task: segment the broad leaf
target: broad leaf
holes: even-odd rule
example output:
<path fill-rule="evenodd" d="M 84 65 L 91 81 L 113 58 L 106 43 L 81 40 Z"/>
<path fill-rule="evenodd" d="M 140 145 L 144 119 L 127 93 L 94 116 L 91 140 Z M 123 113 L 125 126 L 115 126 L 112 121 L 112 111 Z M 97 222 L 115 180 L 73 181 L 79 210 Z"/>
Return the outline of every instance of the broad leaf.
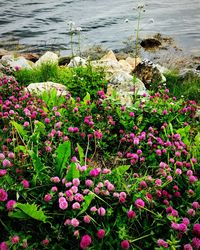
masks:
<path fill-rule="evenodd" d="M 84 197 L 84 202 L 82 204 L 82 209 L 78 214 L 78 216 L 84 213 L 88 208 L 91 203 L 92 199 L 93 201 L 94 195 L 92 194 L 90 194 Z"/>
<path fill-rule="evenodd" d="M 55 169 L 56 175 L 59 175 L 57 176 L 62 177 L 64 169 L 65 168 L 69 158 L 71 155 L 71 145 L 70 141 L 65 141 L 65 142 L 59 145 L 55 152 L 56 152 L 57 157 L 56 158 L 56 164 Z"/>
<path fill-rule="evenodd" d="M 116 168 L 113 170 L 112 169 L 112 174 L 119 175 L 123 175 L 130 167 L 130 165 L 124 165 L 120 166 Z"/>
<path fill-rule="evenodd" d="M 11 123 L 15 129 L 16 129 L 18 133 L 25 142 L 27 139 L 27 131 L 24 130 L 23 126 L 14 121 L 11 121 Z"/>
<path fill-rule="evenodd" d="M 39 179 L 41 182 L 45 177 L 44 173 L 45 167 L 41 161 L 41 160 L 36 153 L 31 150 L 28 150 L 28 152 L 32 160 L 32 161 L 36 175 L 35 173 L 35 180 Z"/>
<path fill-rule="evenodd" d="M 75 178 L 79 178 L 80 177 L 80 173 L 78 169 L 77 168 L 77 167 L 75 163 L 72 163 L 71 162 L 70 167 L 66 176 L 66 179 L 69 181 L 73 180 Z"/>
<path fill-rule="evenodd" d="M 80 163 L 83 164 L 84 162 L 84 152 L 82 147 L 77 143 L 78 150 Z"/>
<path fill-rule="evenodd" d="M 15 212 L 13 212 L 12 217 L 19 218 L 23 218 L 25 219 L 29 217 L 29 218 L 33 218 L 33 219 L 41 221 L 45 223 L 46 222 L 48 218 L 44 213 L 41 208 L 40 208 L 35 204 L 28 204 L 17 203 L 15 207 L 15 208 L 20 209 Z M 24 213 L 26 215 L 23 215 L 20 211 Z"/>

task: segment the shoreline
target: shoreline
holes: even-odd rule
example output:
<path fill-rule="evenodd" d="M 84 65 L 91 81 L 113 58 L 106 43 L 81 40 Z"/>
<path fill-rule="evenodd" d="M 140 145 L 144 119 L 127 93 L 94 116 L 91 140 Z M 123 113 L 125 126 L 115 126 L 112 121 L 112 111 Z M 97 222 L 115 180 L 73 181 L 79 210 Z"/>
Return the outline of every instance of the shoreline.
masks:
<path fill-rule="evenodd" d="M 155 38 L 157 40 L 161 42 L 161 46 L 156 46 L 152 48 L 145 49 L 140 46 L 140 58 L 146 58 L 165 67 L 173 69 L 190 68 L 190 69 L 198 67 L 200 64 L 200 50 L 196 53 L 187 51 L 179 47 L 176 43 L 172 37 L 166 36 L 158 33 L 151 36 L 147 36 L 139 41 L 141 43 L 142 41 Z M 51 51 L 57 53 L 61 57 L 70 57 L 71 53 L 64 45 L 57 46 L 52 44 L 48 46 L 48 44 L 44 45 L 42 50 L 41 46 L 33 45 L 20 44 L 19 41 L 10 41 L 9 45 L 6 45 L 6 41 L 3 43 L 0 42 L 0 58 L 5 54 L 14 54 L 20 56 L 26 54 L 37 54 L 39 57 L 47 51 Z M 119 49 L 111 48 L 106 48 L 100 44 L 89 46 L 85 46 L 80 56 L 87 57 L 91 57 L 97 59 L 101 58 L 105 54 L 110 50 L 114 50 L 113 51 L 120 60 L 126 58 L 134 53 L 134 45 L 135 41 L 131 40 L 129 37 L 124 44 L 126 44 Z"/>

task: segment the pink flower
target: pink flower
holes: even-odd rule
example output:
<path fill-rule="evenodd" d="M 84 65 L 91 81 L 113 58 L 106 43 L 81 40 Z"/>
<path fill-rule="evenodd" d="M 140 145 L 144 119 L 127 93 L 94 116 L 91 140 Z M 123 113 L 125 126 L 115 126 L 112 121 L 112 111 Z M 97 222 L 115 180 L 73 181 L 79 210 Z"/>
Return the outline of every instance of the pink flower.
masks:
<path fill-rule="evenodd" d="M 0 189 L 0 201 L 6 201 L 8 197 L 7 193 L 4 189 Z"/>
<path fill-rule="evenodd" d="M 74 178 L 72 181 L 73 185 L 75 186 L 79 186 L 80 185 L 80 181 L 79 178 Z"/>
<path fill-rule="evenodd" d="M 76 186 L 72 186 L 70 190 L 74 193 L 74 194 L 78 192 L 78 187 Z"/>
<path fill-rule="evenodd" d="M 91 220 L 91 217 L 89 215 L 85 215 L 83 219 L 85 223 L 89 224 Z"/>
<path fill-rule="evenodd" d="M 161 113 L 164 115 L 168 114 L 167 113 L 167 110 L 165 110 Z"/>
<path fill-rule="evenodd" d="M 125 199 L 126 199 L 127 195 L 125 192 L 120 192 L 119 196 Z"/>
<path fill-rule="evenodd" d="M 184 223 L 180 223 L 182 224 L 179 224 L 178 230 L 182 233 L 186 233 L 187 231 L 187 227 Z"/>
<path fill-rule="evenodd" d="M 0 245 L 0 250 L 8 250 L 9 248 L 9 247 L 6 242 L 1 242 Z"/>
<path fill-rule="evenodd" d="M 55 186 L 54 185 L 51 189 L 52 192 L 57 192 L 58 190 L 59 189 Z"/>
<path fill-rule="evenodd" d="M 5 159 L 5 155 L 2 153 L 0 153 L 0 160 L 4 160 Z"/>
<path fill-rule="evenodd" d="M 96 212 L 97 210 L 96 206 L 94 206 L 90 208 L 91 213 L 92 212 Z"/>
<path fill-rule="evenodd" d="M 80 204 L 78 202 L 74 202 L 76 203 L 73 203 L 72 208 L 74 210 L 79 210 L 80 208 Z"/>
<path fill-rule="evenodd" d="M 139 208 L 139 209 L 144 207 L 145 206 L 145 202 L 143 200 L 139 198 L 139 200 L 138 198 L 135 202 L 136 207 Z"/>
<path fill-rule="evenodd" d="M 98 131 L 94 131 L 94 135 L 97 139 L 101 139 L 103 136 L 102 132 Z"/>
<path fill-rule="evenodd" d="M 168 248 L 168 243 L 162 239 L 159 239 L 157 242 L 158 246 L 161 247 Z"/>
<path fill-rule="evenodd" d="M 194 248 L 195 249 L 199 249 L 200 247 L 200 239 L 196 237 L 195 236 L 192 240 L 192 245 Z"/>
<path fill-rule="evenodd" d="M 162 180 L 160 179 L 156 179 L 155 182 L 156 187 L 157 186 L 161 186 L 162 184 Z"/>
<path fill-rule="evenodd" d="M 42 239 L 42 244 L 44 245 L 48 245 L 49 244 L 49 240 L 48 239 L 44 239 L 43 241 Z"/>
<path fill-rule="evenodd" d="M 160 156 L 162 155 L 162 151 L 159 149 L 157 149 L 156 152 L 157 155 Z"/>
<path fill-rule="evenodd" d="M 8 211 L 12 211 L 14 208 L 14 204 L 15 206 L 16 202 L 15 200 L 9 200 L 6 205 L 6 207 Z"/>
<path fill-rule="evenodd" d="M 4 176 L 5 174 L 6 176 L 7 171 L 3 169 L 0 169 L 0 177 Z"/>
<path fill-rule="evenodd" d="M 196 213 L 194 209 L 190 209 L 187 211 L 188 215 L 193 216 L 195 216 Z"/>
<path fill-rule="evenodd" d="M 74 232 L 74 236 L 78 238 L 80 233 L 79 234 L 79 230 L 75 230 Z"/>
<path fill-rule="evenodd" d="M 184 246 L 184 250 L 193 250 L 193 246 L 192 248 L 191 244 L 187 244 L 185 245 Z"/>
<path fill-rule="evenodd" d="M 196 201 L 192 203 L 192 207 L 197 210 L 200 206 L 199 203 L 200 202 L 196 202 Z"/>
<path fill-rule="evenodd" d="M 105 216 L 106 212 L 106 210 L 102 207 L 100 207 L 97 211 L 99 216 Z"/>
<path fill-rule="evenodd" d="M 83 195 L 79 193 L 77 193 L 76 195 L 75 193 L 74 199 L 75 201 L 82 202 L 84 199 Z"/>
<path fill-rule="evenodd" d="M 105 237 L 105 231 L 103 229 L 99 229 L 97 233 L 98 238 L 101 239 Z"/>
<path fill-rule="evenodd" d="M 28 181 L 24 179 L 24 180 L 21 181 L 21 183 L 24 187 L 25 188 L 29 188 L 30 185 Z"/>
<path fill-rule="evenodd" d="M 178 168 L 175 170 L 175 174 L 180 175 L 182 174 L 182 170 Z"/>
<path fill-rule="evenodd" d="M 182 223 L 184 223 L 187 227 L 190 223 L 189 219 L 185 217 L 184 219 L 183 217 Z"/>
<path fill-rule="evenodd" d="M 91 177 L 95 177 L 99 175 L 100 174 L 100 170 L 97 168 L 95 169 L 94 169 L 90 171 L 90 175 Z"/>
<path fill-rule="evenodd" d="M 102 170 L 102 174 L 110 174 L 111 172 L 111 170 L 109 169 L 105 168 Z"/>
<path fill-rule="evenodd" d="M 88 235 L 84 235 L 81 240 L 80 245 L 80 246 L 82 249 L 86 249 L 88 246 L 89 248 L 89 246 L 92 242 L 92 240 L 90 236 Z"/>
<path fill-rule="evenodd" d="M 9 152 L 8 155 L 8 156 L 10 159 L 14 159 L 15 157 L 14 153 L 13 152 Z"/>
<path fill-rule="evenodd" d="M 66 219 L 64 223 L 65 227 L 67 225 L 71 225 L 71 220 L 70 219 Z"/>
<path fill-rule="evenodd" d="M 73 127 L 69 127 L 68 130 L 68 132 L 73 133 L 74 132 L 74 128 Z"/>
<path fill-rule="evenodd" d="M 60 197 L 59 200 L 59 208 L 63 210 L 67 209 L 68 205 L 68 203 L 65 198 L 66 197 Z"/>
<path fill-rule="evenodd" d="M 20 240 L 19 236 L 15 235 L 16 236 L 13 236 L 11 240 L 12 242 L 12 244 L 17 244 Z"/>
<path fill-rule="evenodd" d="M 129 210 L 127 214 L 128 218 L 132 219 L 135 218 L 136 214 L 133 210 Z"/>
<path fill-rule="evenodd" d="M 88 178 L 85 182 L 85 185 L 89 187 L 93 186 L 93 181 L 89 179 Z"/>
<path fill-rule="evenodd" d="M 46 194 L 44 197 L 44 201 L 47 202 L 49 202 L 52 198 L 53 197 L 49 194 Z"/>
<path fill-rule="evenodd" d="M 71 225 L 74 227 L 78 227 L 79 225 L 79 221 L 75 218 L 74 217 L 71 221 Z"/>
<path fill-rule="evenodd" d="M 191 175 L 190 177 L 189 175 L 189 182 L 192 183 L 196 182 L 198 180 L 196 176 Z"/>
<path fill-rule="evenodd" d="M 110 183 L 107 185 L 108 192 L 109 191 L 114 191 L 115 189 L 114 185 Z"/>
<path fill-rule="evenodd" d="M 198 237 L 200 237 L 200 224 L 194 224 L 193 229 L 193 234 Z"/>
<path fill-rule="evenodd" d="M 60 178 L 56 176 L 55 177 L 51 177 L 51 180 L 50 178 L 51 182 L 55 183 L 59 183 L 60 182 Z"/>
<path fill-rule="evenodd" d="M 130 245 L 128 240 L 123 240 L 121 243 L 121 245 L 122 249 L 126 250 L 129 249 Z"/>
<path fill-rule="evenodd" d="M 9 160 L 5 159 L 4 159 L 2 163 L 3 167 L 10 167 L 11 166 L 11 162 Z"/>

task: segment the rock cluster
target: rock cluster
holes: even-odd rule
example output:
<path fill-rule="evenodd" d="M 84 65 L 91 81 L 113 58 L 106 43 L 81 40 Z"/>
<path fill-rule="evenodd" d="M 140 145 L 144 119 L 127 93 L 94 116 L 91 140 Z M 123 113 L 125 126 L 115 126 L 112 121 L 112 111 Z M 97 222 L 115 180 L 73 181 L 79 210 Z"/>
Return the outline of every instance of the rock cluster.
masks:
<path fill-rule="evenodd" d="M 68 64 L 64 65 L 64 67 L 73 67 L 86 66 L 89 64 L 96 68 L 103 68 L 106 74 L 106 78 L 108 82 L 108 93 L 112 93 L 113 89 L 116 91 L 122 104 L 131 105 L 132 103 L 132 96 L 137 95 L 148 96 L 148 90 L 152 82 L 164 82 L 165 78 L 162 72 L 165 70 L 160 66 L 153 63 L 147 60 L 140 61 L 142 60 L 140 58 L 136 58 L 128 57 L 124 59 L 118 60 L 115 55 L 113 51 L 109 51 L 99 60 L 90 61 L 86 59 L 79 57 L 75 57 L 70 60 L 71 61 L 67 60 Z M 36 54 L 27 54 L 23 56 L 16 57 L 12 54 L 6 54 L 6 51 L 1 51 L 0 67 L 0 71 L 4 73 L 14 71 L 20 69 L 31 69 L 35 67 L 40 67 L 44 63 L 52 63 L 58 65 L 62 58 L 59 58 L 57 54 L 49 51 L 47 52 L 39 58 Z M 58 83 L 47 82 L 45 83 L 33 83 L 28 86 L 26 90 L 38 94 L 44 91 L 48 91 L 52 89 L 56 89 L 58 95 L 63 95 L 68 93 L 66 87 Z"/>

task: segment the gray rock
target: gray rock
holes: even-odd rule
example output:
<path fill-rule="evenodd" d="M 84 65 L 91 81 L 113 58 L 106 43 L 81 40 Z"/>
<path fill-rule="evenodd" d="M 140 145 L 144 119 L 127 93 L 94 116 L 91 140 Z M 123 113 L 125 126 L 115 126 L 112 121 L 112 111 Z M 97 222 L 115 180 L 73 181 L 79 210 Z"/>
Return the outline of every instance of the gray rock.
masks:
<path fill-rule="evenodd" d="M 161 71 L 161 70 L 160 66 L 157 65 L 147 59 L 146 59 L 137 65 L 133 72 L 145 85 L 147 89 L 149 89 L 151 84 L 154 84 L 166 82 L 166 78 L 165 77 Z"/>
<path fill-rule="evenodd" d="M 17 69 L 15 68 L 24 69 L 32 69 L 32 67 L 33 63 L 27 60 L 23 57 L 19 57 L 15 58 L 14 57 L 13 55 L 6 55 L 2 57 L 0 61 L 3 65 L 6 65 L 10 67 L 14 71 Z"/>
<path fill-rule="evenodd" d="M 128 106 L 132 105 L 132 99 L 133 95 L 141 95 L 145 94 L 148 95 L 148 94 L 145 87 L 143 82 L 137 78 L 135 78 L 131 75 L 126 72 L 122 71 L 118 71 L 113 74 L 109 81 L 108 87 L 109 91 L 108 95 L 109 94 L 114 90 L 117 92 L 120 102 L 121 100 L 122 105 L 126 105 Z"/>
<path fill-rule="evenodd" d="M 72 68 L 75 67 L 86 66 L 87 65 L 87 61 L 84 59 L 80 57 L 74 57 L 74 59 L 73 57 L 68 65 L 68 67 Z"/>
<path fill-rule="evenodd" d="M 182 70 L 181 70 L 179 75 L 181 79 L 186 79 L 192 77 L 200 77 L 200 70 L 192 69 L 184 69 Z"/>
<path fill-rule="evenodd" d="M 54 89 L 58 90 L 57 91 L 57 96 L 64 96 L 68 94 L 69 92 L 67 90 L 66 86 L 63 85 L 58 83 L 50 82 L 42 82 L 40 83 L 31 83 L 26 89 L 25 87 L 25 92 L 28 92 L 32 94 L 39 95 L 39 96 L 44 92 L 48 92 Z"/>
<path fill-rule="evenodd" d="M 40 57 L 38 61 L 36 61 L 35 66 L 38 67 L 42 65 L 40 64 L 50 63 L 59 65 L 58 64 L 58 55 L 52 52 L 48 51 L 46 53 Z"/>

